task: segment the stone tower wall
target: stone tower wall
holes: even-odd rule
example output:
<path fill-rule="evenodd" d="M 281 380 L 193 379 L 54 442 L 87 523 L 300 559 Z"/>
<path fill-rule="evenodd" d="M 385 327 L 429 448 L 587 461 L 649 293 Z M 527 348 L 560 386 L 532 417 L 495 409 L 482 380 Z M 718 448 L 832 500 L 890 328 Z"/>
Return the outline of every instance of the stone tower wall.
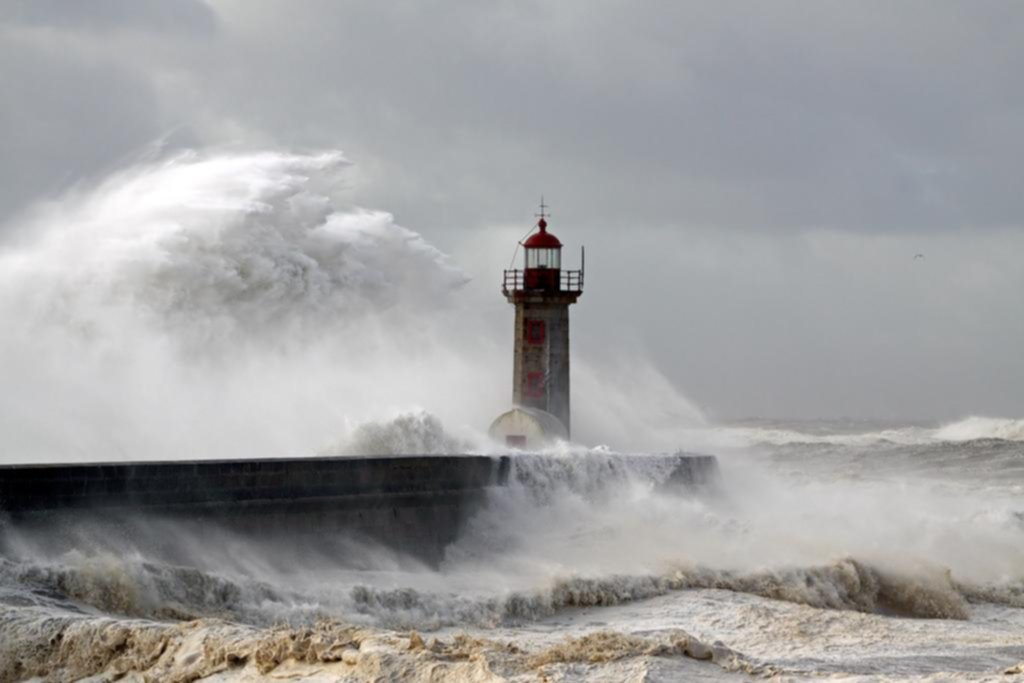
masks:
<path fill-rule="evenodd" d="M 516 405 L 540 409 L 555 415 L 564 425 L 567 433 L 571 435 L 569 327 L 569 302 L 556 301 L 552 302 L 520 301 L 516 303 L 515 326 L 515 343 L 513 389 L 513 400 Z M 536 326 L 537 322 L 543 324 L 542 341 L 537 341 Z"/>

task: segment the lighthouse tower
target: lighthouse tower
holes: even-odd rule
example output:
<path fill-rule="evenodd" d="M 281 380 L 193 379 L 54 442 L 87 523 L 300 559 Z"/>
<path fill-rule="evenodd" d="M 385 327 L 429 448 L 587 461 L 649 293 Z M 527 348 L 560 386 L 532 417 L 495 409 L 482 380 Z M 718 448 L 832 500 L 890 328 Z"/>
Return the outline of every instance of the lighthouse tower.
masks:
<path fill-rule="evenodd" d="M 523 242 L 524 268 L 504 271 L 503 294 L 515 308 L 513 380 L 513 402 L 516 407 L 492 423 L 491 434 L 511 446 L 526 447 L 555 438 L 569 438 L 571 431 L 570 386 L 569 308 L 583 294 L 583 258 L 581 249 L 581 268 L 577 270 L 562 270 L 562 242 L 548 230 L 546 207 L 542 200 L 535 231 Z"/>

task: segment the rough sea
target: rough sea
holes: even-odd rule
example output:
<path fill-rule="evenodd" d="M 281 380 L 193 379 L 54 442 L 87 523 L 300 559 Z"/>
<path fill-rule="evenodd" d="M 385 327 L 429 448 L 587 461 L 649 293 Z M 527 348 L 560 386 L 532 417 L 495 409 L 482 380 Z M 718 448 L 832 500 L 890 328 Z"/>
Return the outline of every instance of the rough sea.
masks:
<path fill-rule="evenodd" d="M 159 521 L 135 519 L 115 532 L 87 522 L 45 538 L 11 532 L 0 565 L 0 680 L 107 681 L 645 681 L 781 679 L 1008 680 L 1024 676 L 1024 421 L 974 418 L 943 424 L 784 422 L 717 423 L 707 419 L 635 349 L 609 349 L 626 373 L 581 354 L 573 358 L 574 425 L 581 441 L 608 447 L 567 446 L 513 465 L 511 485 L 496 490 L 437 567 L 327 533 L 303 548 L 282 549 L 208 528 L 196 534 Z M 507 404 L 511 313 L 499 292 L 499 276 L 522 225 L 479 235 L 478 253 L 498 255 L 474 284 L 453 260 L 388 214 L 347 204 L 341 154 L 234 153 L 212 150 L 148 158 L 19 215 L 0 249 L 0 457 L 5 463 L 277 456 L 343 453 L 488 451 L 481 431 Z M 719 455 L 722 481 L 704 491 L 684 493 L 663 488 L 664 468 L 615 455 L 680 449 Z M 585 298 L 573 315 L 602 315 Z"/>
<path fill-rule="evenodd" d="M 131 533 L 112 538 L 101 528 L 79 530 L 69 539 L 19 537 L 12 555 L 0 560 L 0 680 L 309 681 L 643 681 L 784 679 L 789 680 L 1024 680 L 1024 421 L 973 418 L 945 426 L 807 422 L 750 422 L 690 430 L 691 437 L 719 449 L 722 480 L 699 493 L 660 489 L 665 468 L 619 459 L 611 451 L 566 448 L 514 465 L 511 486 L 496 490 L 437 568 L 424 567 L 396 553 L 325 536 L 304 553 L 281 556 L 271 547 L 218 532 L 185 538 L 171 525 L 140 523 L 133 533 L 162 537 L 167 556 L 140 550 Z"/>

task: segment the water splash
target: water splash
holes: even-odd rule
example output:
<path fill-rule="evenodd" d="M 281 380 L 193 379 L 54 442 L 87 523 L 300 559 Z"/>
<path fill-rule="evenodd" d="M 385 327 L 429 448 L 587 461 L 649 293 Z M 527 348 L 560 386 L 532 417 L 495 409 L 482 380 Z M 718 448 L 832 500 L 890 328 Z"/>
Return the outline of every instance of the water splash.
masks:
<path fill-rule="evenodd" d="M 409 454 L 429 455 L 471 452 L 481 446 L 447 433 L 440 420 L 435 416 L 423 411 L 402 414 L 389 421 L 364 423 L 355 428 L 346 440 L 321 449 L 321 455 L 386 455 Z"/>
<path fill-rule="evenodd" d="M 388 417 L 415 405 L 484 425 L 492 412 L 481 406 L 479 386 L 501 386 L 481 379 L 492 366 L 486 350 L 448 338 L 453 295 L 467 280 L 449 259 L 416 233 L 400 226 L 385 212 L 346 208 L 333 191 L 348 162 L 339 154 L 204 154 L 189 152 L 119 172 L 96 187 L 80 189 L 55 204 L 38 208 L 26 221 L 23 240 L 0 251 L 0 312 L 7 323 L 0 332 L 0 354 L 7 389 L 0 398 L 0 427 L 6 451 L 16 460 L 221 457 L 310 453 L 364 421 Z M 433 388 L 444 385 L 453 391 L 441 397 Z"/>

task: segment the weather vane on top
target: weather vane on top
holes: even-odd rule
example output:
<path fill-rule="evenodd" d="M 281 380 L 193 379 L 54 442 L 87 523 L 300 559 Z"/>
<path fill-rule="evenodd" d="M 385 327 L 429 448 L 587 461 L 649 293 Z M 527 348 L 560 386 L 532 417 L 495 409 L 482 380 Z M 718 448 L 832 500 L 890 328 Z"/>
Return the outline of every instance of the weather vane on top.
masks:
<path fill-rule="evenodd" d="M 546 210 L 550 206 L 545 204 L 544 200 L 544 196 L 542 194 L 540 205 L 540 209 L 541 209 L 540 213 L 534 215 L 542 219 L 547 218 L 545 217 L 550 217 L 550 213 L 547 213 Z"/>

